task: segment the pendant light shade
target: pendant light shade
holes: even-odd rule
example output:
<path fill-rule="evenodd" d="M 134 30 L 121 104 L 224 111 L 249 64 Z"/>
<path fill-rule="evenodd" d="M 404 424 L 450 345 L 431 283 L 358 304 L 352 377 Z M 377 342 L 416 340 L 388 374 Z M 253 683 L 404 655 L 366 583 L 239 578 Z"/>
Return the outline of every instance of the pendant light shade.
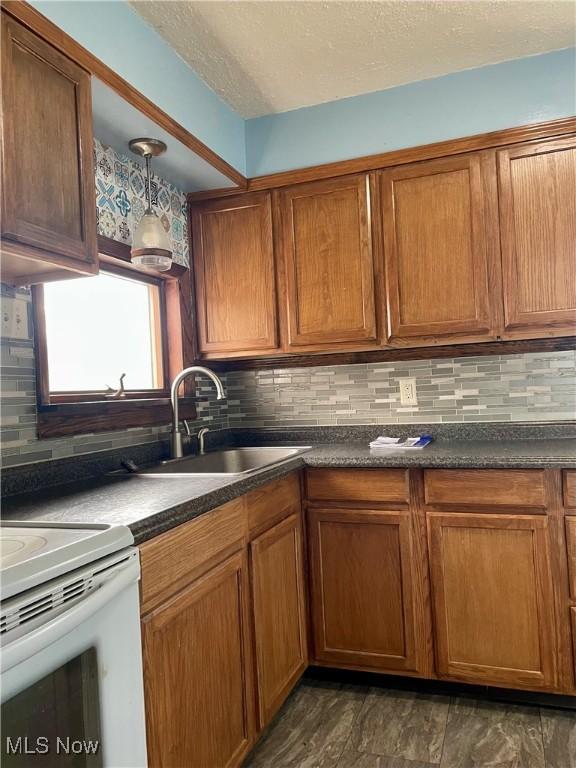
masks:
<path fill-rule="evenodd" d="M 132 262 L 141 266 L 158 271 L 165 271 L 170 269 L 172 264 L 172 255 L 169 238 L 163 226 L 161 221 L 152 209 L 151 202 L 151 173 L 150 164 L 152 156 L 157 156 L 166 151 L 166 145 L 159 140 L 147 138 L 133 139 L 129 144 L 131 151 L 145 158 L 147 181 L 146 189 L 147 199 L 147 207 L 134 232 L 131 253 Z"/>
<path fill-rule="evenodd" d="M 160 271 L 170 270 L 172 262 L 172 256 L 169 239 L 159 218 L 153 211 L 146 211 L 140 220 L 134 233 L 131 254 L 133 263 Z"/>

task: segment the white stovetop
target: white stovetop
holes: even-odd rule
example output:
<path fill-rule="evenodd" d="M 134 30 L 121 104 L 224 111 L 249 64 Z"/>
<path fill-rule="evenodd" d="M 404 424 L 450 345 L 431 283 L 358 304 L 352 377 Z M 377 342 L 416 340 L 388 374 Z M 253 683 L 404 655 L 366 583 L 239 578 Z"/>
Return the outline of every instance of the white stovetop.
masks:
<path fill-rule="evenodd" d="M 18 521 L 0 523 L 0 598 L 4 600 L 99 559 L 133 544 L 133 536 L 128 527 L 77 523 L 34 523 Z"/>

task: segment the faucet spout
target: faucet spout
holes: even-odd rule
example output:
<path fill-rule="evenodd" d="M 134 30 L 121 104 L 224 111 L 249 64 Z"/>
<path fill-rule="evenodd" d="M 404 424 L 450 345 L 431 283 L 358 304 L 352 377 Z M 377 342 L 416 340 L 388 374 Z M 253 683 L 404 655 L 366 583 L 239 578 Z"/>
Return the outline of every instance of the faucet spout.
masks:
<path fill-rule="evenodd" d="M 178 392 L 181 385 L 185 379 L 189 376 L 197 373 L 206 375 L 214 383 L 217 394 L 217 400 L 222 400 L 226 397 L 223 385 L 220 379 L 214 372 L 207 368 L 202 366 L 192 366 L 180 372 L 174 379 L 171 386 L 171 392 L 170 397 L 171 401 L 172 413 L 171 452 L 172 458 L 179 458 L 183 456 L 182 437 L 179 427 L 179 411 Z"/>

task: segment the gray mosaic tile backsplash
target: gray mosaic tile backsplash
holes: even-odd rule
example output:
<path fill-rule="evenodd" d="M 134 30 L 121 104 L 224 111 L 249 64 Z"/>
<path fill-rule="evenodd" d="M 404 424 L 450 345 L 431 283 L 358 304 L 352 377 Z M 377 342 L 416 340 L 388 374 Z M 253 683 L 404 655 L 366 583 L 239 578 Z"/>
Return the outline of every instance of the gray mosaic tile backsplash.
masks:
<path fill-rule="evenodd" d="M 232 372 L 223 377 L 228 397 L 224 404 L 216 401 L 212 384 L 206 380 L 198 379 L 198 395 L 208 399 L 198 404 L 198 420 L 192 426 L 208 426 L 213 429 L 244 426 L 327 425 L 500 421 L 563 421 L 576 419 L 576 351 L 563 352 L 338 366 Z M 35 363 L 32 340 L 0 339 L 1 387 L 0 409 L 3 464 L 10 466 L 53 458 L 60 458 L 157 441 L 167 428 L 142 428 L 38 441 L 36 434 Z M 416 377 L 418 405 L 409 407 L 400 405 L 398 378 Z M 3 286 L 3 293 L 14 293 Z M 24 290 L 18 294 L 30 298 Z"/>
<path fill-rule="evenodd" d="M 276 426 L 280 423 L 309 425 L 383 424 L 449 422 L 573 420 L 576 416 L 576 351 L 411 361 L 291 369 L 234 372 L 227 375 L 228 426 Z M 408 377 L 416 378 L 418 406 L 401 406 L 398 379 Z"/>

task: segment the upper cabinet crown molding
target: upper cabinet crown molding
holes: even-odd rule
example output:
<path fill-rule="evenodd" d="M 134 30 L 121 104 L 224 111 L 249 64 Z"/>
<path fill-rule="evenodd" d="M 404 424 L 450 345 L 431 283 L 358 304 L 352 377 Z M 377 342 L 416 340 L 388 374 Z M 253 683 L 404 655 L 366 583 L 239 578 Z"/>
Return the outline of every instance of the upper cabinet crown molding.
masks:
<path fill-rule="evenodd" d="M 557 335 L 576 331 L 576 137 L 556 140 L 507 148 L 497 152 L 504 293 L 505 329 L 507 336 L 516 336 L 520 333 L 531 335 Z"/>
<path fill-rule="evenodd" d="M 86 71 L 6 14 L 1 13 L 2 39 L 3 187 L 10 192 L 2 197 L 3 279 L 18 282 L 38 282 L 53 277 L 98 272 L 98 265 L 90 90 L 90 76 Z"/>
<path fill-rule="evenodd" d="M 485 191 L 485 165 L 491 160 L 479 152 L 456 157 L 433 160 L 386 170 L 380 173 L 383 230 L 387 289 L 389 340 L 393 343 L 427 344 L 448 337 L 482 340 L 496 338 L 496 325 L 490 299 L 490 276 L 494 254 L 490 247 L 495 239 L 490 233 L 497 224 L 496 219 L 490 220 Z"/>
<path fill-rule="evenodd" d="M 282 265 L 281 280 L 288 349 L 307 347 L 316 348 L 345 343 L 368 344 L 376 342 L 378 337 L 375 292 L 375 270 L 372 239 L 369 178 L 365 174 L 298 185 L 278 192 L 278 246 Z"/>
<path fill-rule="evenodd" d="M 192 209 L 191 224 L 197 305 L 197 318 L 200 351 L 204 353 L 230 353 L 246 351 L 272 351 L 277 348 L 276 301 L 271 202 L 269 193 L 256 193 L 205 203 Z"/>

